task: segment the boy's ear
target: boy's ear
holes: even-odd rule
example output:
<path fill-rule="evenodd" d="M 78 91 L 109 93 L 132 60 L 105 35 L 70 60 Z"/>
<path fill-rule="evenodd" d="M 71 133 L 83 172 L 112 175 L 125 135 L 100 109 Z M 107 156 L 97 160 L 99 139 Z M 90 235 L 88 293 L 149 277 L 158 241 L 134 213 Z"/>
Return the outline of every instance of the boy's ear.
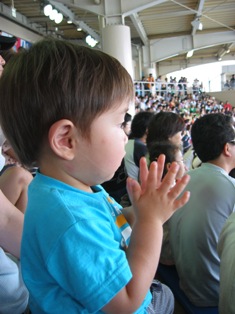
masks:
<path fill-rule="evenodd" d="M 65 119 L 63 119 L 56 122 L 50 127 L 48 135 L 49 144 L 53 152 L 58 156 L 66 160 L 71 160 L 74 158 L 75 152 L 74 150 L 76 141 L 75 138 L 76 133 L 77 135 L 77 129 L 73 123 L 69 120 Z"/>

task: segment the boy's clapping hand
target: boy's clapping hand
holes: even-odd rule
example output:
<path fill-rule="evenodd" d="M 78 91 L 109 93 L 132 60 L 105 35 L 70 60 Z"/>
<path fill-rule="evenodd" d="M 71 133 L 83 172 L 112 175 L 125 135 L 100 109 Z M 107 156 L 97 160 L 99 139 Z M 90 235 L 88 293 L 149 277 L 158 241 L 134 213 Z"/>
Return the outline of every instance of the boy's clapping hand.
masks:
<path fill-rule="evenodd" d="M 164 169 L 165 156 L 161 155 L 156 162 L 152 162 L 148 170 L 146 159 L 143 157 L 140 161 L 140 184 L 136 181 L 130 178 L 128 178 L 127 184 L 128 192 L 134 208 L 136 217 L 138 219 L 159 220 L 163 223 L 169 219 L 175 210 L 186 204 L 190 196 L 190 192 L 186 191 L 180 196 L 182 192 L 186 187 L 190 179 L 189 175 L 186 175 L 180 180 L 175 183 L 175 177 L 179 167 L 177 163 L 172 163 L 172 164 L 167 174 L 161 182 L 163 167 Z"/>

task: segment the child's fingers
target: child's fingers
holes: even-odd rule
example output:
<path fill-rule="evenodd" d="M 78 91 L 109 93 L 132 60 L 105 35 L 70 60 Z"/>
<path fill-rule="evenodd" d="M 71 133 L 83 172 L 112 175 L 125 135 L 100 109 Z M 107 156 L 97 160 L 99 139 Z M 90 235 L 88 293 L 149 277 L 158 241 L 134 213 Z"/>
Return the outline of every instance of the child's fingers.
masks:
<path fill-rule="evenodd" d="M 161 189 L 163 193 L 167 193 L 175 184 L 175 180 L 177 172 L 178 172 L 179 166 L 176 162 L 173 162 L 170 167 L 170 168 L 162 181 L 161 186 L 160 184 L 159 189 Z"/>
<path fill-rule="evenodd" d="M 141 189 L 139 183 L 133 179 L 129 177 L 127 179 L 127 186 L 126 184 L 128 194 L 132 204 L 136 202 L 139 198 L 141 193 Z"/>
<path fill-rule="evenodd" d="M 162 180 L 163 171 L 164 171 L 165 160 L 165 156 L 166 155 L 162 154 L 158 157 L 157 162 L 158 166 L 157 171 L 157 187 L 156 187 L 157 189 L 160 185 Z"/>
<path fill-rule="evenodd" d="M 146 159 L 147 158 L 143 157 L 140 159 L 139 168 L 140 166 L 139 178 L 142 190 L 145 190 L 149 172 Z"/>
<path fill-rule="evenodd" d="M 176 209 L 182 206 L 188 201 L 190 194 L 189 192 L 185 193 L 179 198 L 178 197 L 184 190 L 186 187 L 190 179 L 190 176 L 186 174 L 186 175 L 182 177 L 182 179 L 177 182 L 175 186 L 171 189 L 168 195 L 174 200 L 174 205 L 175 209 Z"/>
<path fill-rule="evenodd" d="M 174 202 L 174 210 L 176 210 L 181 207 L 185 205 L 188 201 L 190 197 L 190 193 L 189 191 L 185 191 L 182 196 L 178 199 L 177 198 Z"/>

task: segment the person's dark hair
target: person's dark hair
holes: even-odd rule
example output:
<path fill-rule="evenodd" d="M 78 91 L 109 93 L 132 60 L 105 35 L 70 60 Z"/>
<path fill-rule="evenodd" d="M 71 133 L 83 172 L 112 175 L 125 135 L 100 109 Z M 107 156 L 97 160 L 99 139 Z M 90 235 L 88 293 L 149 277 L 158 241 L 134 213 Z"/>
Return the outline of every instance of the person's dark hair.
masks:
<path fill-rule="evenodd" d="M 112 107 L 118 106 L 125 101 L 129 104 L 134 101 L 134 92 L 133 81 L 128 73 L 118 60 L 100 51 L 60 40 L 47 38 L 36 43 L 29 49 L 16 54 L 5 67 L 0 82 L 0 123 L 5 134 L 21 162 L 26 165 L 30 165 L 39 159 L 44 140 L 47 140 L 48 132 L 52 124 L 61 119 L 69 119 L 76 125 L 83 136 L 89 139 L 91 123 L 97 117 Z"/>
<path fill-rule="evenodd" d="M 163 174 L 163 178 L 165 176 L 168 170 L 167 169 L 167 164 L 176 161 L 176 153 L 182 149 L 178 146 L 169 141 L 163 141 L 161 142 L 153 142 L 148 152 L 149 154 L 149 159 L 150 163 L 157 160 L 160 155 L 163 154 L 165 155 L 165 162 Z"/>
<path fill-rule="evenodd" d="M 179 115 L 175 113 L 171 112 L 163 112 L 163 111 L 154 115 L 149 123 L 148 129 L 148 133 L 146 142 L 149 150 L 151 143 L 158 141 L 166 141 L 177 133 L 183 131 L 185 126 L 184 119 Z"/>
<path fill-rule="evenodd" d="M 206 162 L 214 160 L 219 157 L 223 150 L 225 144 L 235 139 L 235 134 L 233 126 L 233 121 L 231 116 L 219 113 L 215 113 L 213 114 L 208 114 L 196 120 L 192 126 L 191 132 L 192 142 L 195 151 L 199 158 L 202 162 Z"/>
<path fill-rule="evenodd" d="M 131 124 L 131 132 L 130 137 L 131 139 L 144 137 L 143 136 L 146 134 L 148 128 L 149 122 L 153 115 L 155 115 L 151 112 L 145 111 L 140 111 L 142 112 L 138 112 L 134 117 Z"/>
<path fill-rule="evenodd" d="M 129 121 L 130 122 L 132 119 L 132 115 L 127 112 L 124 117 L 124 121 L 122 125 L 124 126 L 122 127 L 125 127 Z"/>
<path fill-rule="evenodd" d="M 3 59 L 4 59 L 6 63 L 12 58 L 10 57 L 12 57 L 17 53 L 12 49 L 8 49 L 10 50 L 5 50 L 1 51 L 1 55 Z"/>

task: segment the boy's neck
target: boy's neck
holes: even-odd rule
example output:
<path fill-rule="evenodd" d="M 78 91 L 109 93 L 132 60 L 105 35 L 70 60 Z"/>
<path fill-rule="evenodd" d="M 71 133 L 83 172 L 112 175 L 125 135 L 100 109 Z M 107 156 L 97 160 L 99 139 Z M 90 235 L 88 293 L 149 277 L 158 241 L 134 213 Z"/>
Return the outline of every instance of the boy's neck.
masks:
<path fill-rule="evenodd" d="M 60 181 L 73 187 L 79 190 L 81 190 L 90 193 L 94 193 L 91 187 L 92 186 L 90 186 L 86 184 L 62 170 L 60 169 L 56 169 L 52 167 L 49 167 L 49 169 L 46 167 L 40 167 L 40 173 L 44 175 L 52 178 L 56 180 Z"/>

